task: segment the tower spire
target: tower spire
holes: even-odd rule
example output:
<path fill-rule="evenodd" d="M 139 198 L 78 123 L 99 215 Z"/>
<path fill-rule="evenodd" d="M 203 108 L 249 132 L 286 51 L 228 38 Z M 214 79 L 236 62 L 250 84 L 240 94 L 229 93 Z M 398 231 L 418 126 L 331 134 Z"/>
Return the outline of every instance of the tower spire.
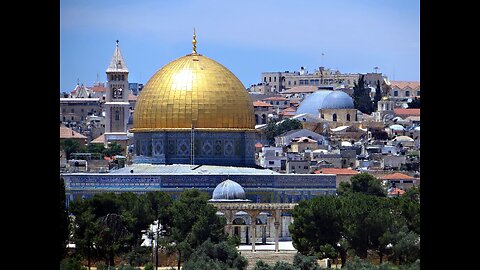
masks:
<path fill-rule="evenodd" d="M 196 47 L 196 42 L 197 44 L 196 38 L 196 34 L 195 29 L 194 27 L 194 31 L 192 43 L 192 54 L 197 54 Z"/>
<path fill-rule="evenodd" d="M 119 40 L 116 40 L 116 45 L 115 50 L 110 63 L 106 71 L 107 72 L 119 72 L 117 71 L 124 72 L 128 72 L 128 69 L 120 50 L 119 45 Z"/>

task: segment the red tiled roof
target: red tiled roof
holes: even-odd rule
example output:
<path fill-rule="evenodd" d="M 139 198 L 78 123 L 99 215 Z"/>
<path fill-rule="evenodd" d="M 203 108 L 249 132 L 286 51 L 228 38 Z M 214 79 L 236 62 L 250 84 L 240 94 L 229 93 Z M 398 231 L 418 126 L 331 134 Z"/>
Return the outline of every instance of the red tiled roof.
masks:
<path fill-rule="evenodd" d="M 103 134 L 101 135 L 90 142 L 91 143 L 98 144 L 96 143 L 100 144 L 104 144 L 105 142 L 105 135 Z"/>
<path fill-rule="evenodd" d="M 256 148 L 260 148 L 263 147 L 263 144 L 259 143 L 256 143 L 255 146 Z"/>
<path fill-rule="evenodd" d="M 295 86 L 281 93 L 285 94 L 302 93 L 312 93 L 318 90 L 318 87 L 316 86 Z"/>
<path fill-rule="evenodd" d="M 128 98 L 129 101 L 136 101 L 137 100 L 137 96 L 131 93 L 129 93 Z"/>
<path fill-rule="evenodd" d="M 387 194 L 392 195 L 402 195 L 406 192 L 403 190 L 398 188 L 394 188 Z"/>
<path fill-rule="evenodd" d="M 69 128 L 62 126 L 60 128 L 60 139 L 86 139 L 86 136 L 83 135 Z"/>
<path fill-rule="evenodd" d="M 273 101 L 284 101 L 289 100 L 283 97 L 270 97 L 268 98 L 262 99 L 264 102 L 265 100 L 270 101 L 270 100 Z"/>
<path fill-rule="evenodd" d="M 394 173 L 382 177 L 379 179 L 386 180 L 397 180 L 402 179 L 400 180 L 407 179 L 415 179 L 414 177 L 400 173 Z"/>
<path fill-rule="evenodd" d="M 391 87 L 393 88 L 406 89 L 408 88 L 416 90 L 420 89 L 420 82 L 418 81 L 390 81 Z"/>
<path fill-rule="evenodd" d="M 259 100 L 253 102 L 253 104 L 254 107 L 272 107 L 274 106 L 270 104 L 262 101 L 257 101 Z"/>
<path fill-rule="evenodd" d="M 95 92 L 106 92 L 106 87 L 100 86 L 94 86 L 89 89 L 93 90 Z"/>
<path fill-rule="evenodd" d="M 398 115 L 405 115 L 416 116 L 420 116 L 420 110 L 419 108 L 409 109 L 399 108 L 395 108 L 394 111 L 395 114 Z"/>
<path fill-rule="evenodd" d="M 358 172 L 352 169 L 348 168 L 323 168 L 323 169 L 315 171 L 314 173 L 317 174 L 328 174 L 345 175 L 354 175 L 358 174 Z"/>

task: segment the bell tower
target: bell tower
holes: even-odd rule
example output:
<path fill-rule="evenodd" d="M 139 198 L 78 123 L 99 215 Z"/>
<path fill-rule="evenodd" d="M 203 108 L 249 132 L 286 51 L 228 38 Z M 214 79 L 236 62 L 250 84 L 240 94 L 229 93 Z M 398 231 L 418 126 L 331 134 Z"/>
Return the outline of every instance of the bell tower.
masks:
<path fill-rule="evenodd" d="M 110 63 L 106 71 L 107 79 L 107 89 L 105 107 L 106 118 L 105 127 L 105 144 L 107 144 L 114 141 L 119 143 L 126 149 L 128 142 L 127 129 L 127 125 L 130 113 L 129 108 L 128 96 L 129 92 L 128 76 L 129 72 L 119 47 L 119 42 L 117 39 L 116 43 L 116 47 Z"/>

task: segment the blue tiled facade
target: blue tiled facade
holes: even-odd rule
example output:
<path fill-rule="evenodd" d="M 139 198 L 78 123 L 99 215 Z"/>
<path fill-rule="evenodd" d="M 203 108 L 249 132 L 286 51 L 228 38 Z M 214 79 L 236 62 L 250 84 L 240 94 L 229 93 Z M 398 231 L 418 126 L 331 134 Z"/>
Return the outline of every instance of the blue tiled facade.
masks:
<path fill-rule="evenodd" d="M 193 163 L 207 165 L 234 166 L 255 166 L 254 145 L 254 132 L 217 132 L 195 131 L 193 135 Z M 191 150 L 192 132 L 137 132 L 134 134 L 135 144 L 135 163 L 168 164 L 192 164 L 192 159 Z"/>
<path fill-rule="evenodd" d="M 68 202 L 77 198 L 86 198 L 90 197 L 94 194 L 104 192 L 132 192 L 141 194 L 152 191 L 165 191 L 175 198 L 185 189 L 195 188 L 208 193 L 211 196 L 216 186 L 227 178 L 225 174 L 158 174 L 154 175 L 130 174 L 98 174 L 76 173 L 62 175 L 65 181 L 67 200 Z M 246 193 L 246 197 L 253 202 L 294 203 L 301 200 L 323 195 L 334 195 L 336 192 L 336 175 L 300 174 L 248 174 L 234 175 L 230 174 L 227 179 L 235 181 L 243 187 Z"/>

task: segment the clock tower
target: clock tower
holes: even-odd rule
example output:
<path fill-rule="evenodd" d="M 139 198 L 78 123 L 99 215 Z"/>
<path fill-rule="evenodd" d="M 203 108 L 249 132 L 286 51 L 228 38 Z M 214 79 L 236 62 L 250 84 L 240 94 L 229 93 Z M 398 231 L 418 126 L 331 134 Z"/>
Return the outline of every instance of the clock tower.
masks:
<path fill-rule="evenodd" d="M 116 43 L 116 47 L 111 61 L 106 71 L 107 79 L 107 90 L 105 106 L 106 119 L 105 132 L 105 142 L 106 146 L 110 142 L 117 142 L 123 146 L 126 150 L 128 144 L 127 127 L 130 112 L 128 98 L 129 91 L 128 76 L 129 72 L 119 47 L 119 42 L 117 39 Z"/>

